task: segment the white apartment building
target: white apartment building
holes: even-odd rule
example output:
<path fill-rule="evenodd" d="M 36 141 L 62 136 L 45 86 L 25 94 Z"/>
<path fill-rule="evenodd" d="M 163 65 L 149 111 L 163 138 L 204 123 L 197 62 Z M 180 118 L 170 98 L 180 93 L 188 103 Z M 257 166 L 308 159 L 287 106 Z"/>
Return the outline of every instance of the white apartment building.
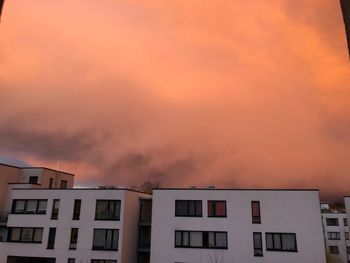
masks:
<path fill-rule="evenodd" d="M 350 262 L 350 245 L 348 225 L 347 216 L 345 212 L 341 212 L 325 208 L 323 205 L 322 214 L 322 218 L 327 256 L 330 262 L 335 263 L 346 263 Z"/>
<path fill-rule="evenodd" d="M 126 263 L 137 263 L 137 251 L 139 235 L 140 199 L 147 200 L 151 197 L 144 193 L 132 190 L 119 188 L 107 189 L 86 189 L 82 188 L 64 189 L 36 189 L 14 188 L 7 203 L 7 210 L 11 211 L 8 218 L 4 236 L 7 236 L 7 242 L 0 242 L 0 262 L 15 263 Z M 142 252 L 147 253 L 147 248 Z"/>
<path fill-rule="evenodd" d="M 325 263 L 326 259 L 318 192 L 317 190 L 243 190 L 221 189 L 157 189 L 153 191 L 152 227 L 151 236 L 151 263 L 247 263 L 251 262 L 282 263 Z"/>

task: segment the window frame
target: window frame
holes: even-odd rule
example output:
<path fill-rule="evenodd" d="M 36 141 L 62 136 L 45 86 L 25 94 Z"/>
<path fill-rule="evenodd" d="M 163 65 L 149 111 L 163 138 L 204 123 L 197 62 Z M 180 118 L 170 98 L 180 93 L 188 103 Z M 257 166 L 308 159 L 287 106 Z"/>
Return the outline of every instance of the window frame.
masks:
<path fill-rule="evenodd" d="M 263 257 L 263 241 L 262 232 L 253 232 L 253 245 L 254 253 L 254 257 Z M 260 248 L 255 246 L 255 235 L 259 235 L 260 239 Z M 261 253 L 262 254 L 258 254 L 257 251 L 258 250 L 260 249 Z"/>
<path fill-rule="evenodd" d="M 207 203 L 207 211 L 208 215 L 206 215 L 210 218 L 227 218 L 227 204 L 226 200 L 208 200 Z M 218 203 L 224 203 L 225 205 L 225 215 L 216 215 L 216 204 Z M 214 215 L 211 214 L 212 207 L 208 204 L 212 203 L 215 204 L 214 207 Z"/>
<path fill-rule="evenodd" d="M 328 250 L 329 254 L 335 255 L 339 255 L 340 254 L 339 251 L 339 247 L 336 245 L 331 245 L 333 246 L 328 246 Z M 331 251 L 331 248 L 336 248 L 336 251 Z"/>
<path fill-rule="evenodd" d="M 119 251 L 119 239 L 120 233 L 119 229 L 101 228 L 94 228 L 93 231 L 92 248 L 92 250 L 101 251 Z M 98 230 L 104 230 L 105 232 L 105 248 L 106 246 L 106 242 L 107 242 L 106 238 L 108 231 L 116 231 L 116 237 L 117 235 L 116 244 L 116 249 L 103 248 L 99 248 L 94 245 L 95 237 L 95 231 Z M 113 234 L 112 236 L 114 237 L 115 235 Z M 113 238 L 112 240 L 114 240 Z"/>
<path fill-rule="evenodd" d="M 296 233 L 277 232 L 276 232 L 266 232 L 265 235 L 265 239 L 266 251 L 270 251 L 285 252 L 298 252 L 297 242 L 297 238 Z M 292 250 L 288 249 L 283 249 L 283 242 L 282 235 L 292 235 L 296 238 L 293 239 L 295 240 L 294 245 L 295 249 Z M 272 242 L 274 247 L 275 245 L 275 235 L 279 235 L 280 237 L 281 247 L 280 249 L 276 248 L 268 248 L 267 236 L 269 235 L 272 235 Z"/>
<path fill-rule="evenodd" d="M 261 224 L 261 210 L 260 201 L 256 201 L 254 200 L 252 201 L 251 202 L 251 206 L 252 220 L 252 224 Z M 258 210 L 259 215 L 257 216 L 254 215 L 254 208 L 253 210 L 254 204 L 257 204 Z"/>
<path fill-rule="evenodd" d="M 69 245 L 69 250 L 76 250 L 77 248 L 78 241 L 79 235 L 79 228 L 71 228 L 70 240 Z M 74 234 L 75 234 L 74 231 L 76 231 L 76 240 L 73 240 Z"/>
<path fill-rule="evenodd" d="M 341 236 L 340 232 L 334 231 L 327 231 L 327 239 L 330 240 L 341 240 Z M 337 237 L 332 237 L 330 236 L 334 235 Z"/>
<path fill-rule="evenodd" d="M 52 206 L 51 214 L 51 218 L 49 219 L 54 220 L 58 220 L 59 215 L 60 199 L 53 199 Z M 55 207 L 55 203 L 59 202 L 58 203 L 57 213 L 55 212 L 54 214 L 55 209 L 54 211 Z"/>
<path fill-rule="evenodd" d="M 175 230 L 174 235 L 174 247 L 177 248 L 189 248 L 208 249 L 212 249 L 227 250 L 228 248 L 228 233 L 225 231 L 208 231 L 188 230 Z M 202 233 L 202 246 L 191 246 L 191 233 Z M 217 239 L 216 234 L 225 234 L 225 241 L 226 245 L 225 247 L 221 246 L 217 246 Z M 208 242 L 208 246 L 205 245 L 205 237 L 206 235 L 209 240 L 209 233 L 213 233 L 214 235 L 214 245 L 213 247 L 209 246 L 209 241 L 206 242 Z M 183 245 L 183 239 L 184 233 L 188 233 L 188 245 Z M 176 240 L 177 233 L 180 233 L 181 235 L 180 245 L 177 245 L 177 238 Z"/>
<path fill-rule="evenodd" d="M 120 221 L 122 205 L 122 203 L 120 199 L 98 199 L 96 200 L 95 209 L 95 221 Z M 97 214 L 98 216 L 97 211 L 98 202 L 108 202 L 108 212 L 111 204 L 109 203 L 116 202 L 117 205 L 119 202 L 119 210 L 116 218 L 99 218 L 98 219 Z"/>
<path fill-rule="evenodd" d="M 29 176 L 28 181 L 29 184 L 38 184 L 39 177 L 37 176 Z M 32 182 L 32 179 L 36 180 L 34 181 L 36 182 Z"/>
<path fill-rule="evenodd" d="M 48 199 L 13 199 L 12 203 L 11 214 L 15 214 L 36 215 L 45 215 L 47 211 L 47 209 Z M 28 202 L 31 201 L 36 201 L 36 208 L 34 213 L 30 212 L 27 212 Z M 20 201 L 24 201 L 24 205 L 23 212 L 16 212 L 16 203 Z M 44 212 L 39 212 L 43 210 L 39 210 L 39 203 L 45 201 L 46 203 L 46 207 Z"/>
<path fill-rule="evenodd" d="M 60 183 L 60 189 L 67 189 L 68 183 L 68 181 L 66 180 L 61 180 Z"/>
<path fill-rule="evenodd" d="M 74 200 L 73 211 L 73 215 L 72 220 L 80 220 L 81 209 L 81 205 L 82 201 L 81 199 L 76 199 Z M 79 203 L 79 208 L 77 208 L 78 206 L 77 204 Z"/>
<path fill-rule="evenodd" d="M 202 200 L 175 200 L 175 217 L 203 217 L 203 204 Z M 185 203 L 186 201 L 187 205 L 186 209 L 187 215 L 178 214 L 178 205 L 180 202 Z M 190 215 L 190 203 L 194 203 L 195 207 L 195 215 Z M 197 205 L 200 204 L 200 214 L 197 215 Z"/>
<path fill-rule="evenodd" d="M 55 248 L 56 237 L 56 233 L 57 231 L 56 227 L 50 227 L 49 229 L 47 243 L 47 249 L 52 250 Z M 52 238 L 53 240 L 53 241 L 51 240 Z"/>
<path fill-rule="evenodd" d="M 7 242 L 14 243 L 31 243 L 40 244 L 42 243 L 43 233 L 44 228 L 42 227 L 9 227 L 8 229 L 7 238 Z M 23 241 L 22 239 L 22 235 L 23 229 L 32 229 L 31 241 Z M 13 240 L 12 241 L 11 236 L 13 229 L 19 229 L 19 236 L 18 240 Z M 34 241 L 35 234 L 36 234 L 35 232 L 40 230 L 42 232 L 40 241 Z"/>
<path fill-rule="evenodd" d="M 339 226 L 339 219 L 337 218 L 328 217 L 330 218 L 325 218 L 326 220 L 326 225 L 329 226 Z M 336 224 L 328 223 L 332 220 L 333 220 L 337 223 Z"/>

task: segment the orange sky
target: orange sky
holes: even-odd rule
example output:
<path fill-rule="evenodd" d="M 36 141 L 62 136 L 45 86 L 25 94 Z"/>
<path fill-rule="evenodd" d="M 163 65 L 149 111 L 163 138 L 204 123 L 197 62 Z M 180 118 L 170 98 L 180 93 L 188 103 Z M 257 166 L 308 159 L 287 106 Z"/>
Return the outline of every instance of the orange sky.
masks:
<path fill-rule="evenodd" d="M 325 193 L 350 194 L 350 69 L 340 8 L 338 0 L 314 0 L 302 1 L 288 0 L 252 1 L 232 0 L 182 0 L 176 1 L 154 0 L 62 0 L 58 1 L 36 0 L 12 0 L 5 3 L 0 32 L 0 155 L 22 159 L 34 165 L 45 165 L 55 168 L 58 159 L 62 169 L 76 173 L 78 184 L 93 184 L 136 185 L 147 179 L 158 180 L 165 186 L 214 185 L 229 187 L 317 187 Z"/>

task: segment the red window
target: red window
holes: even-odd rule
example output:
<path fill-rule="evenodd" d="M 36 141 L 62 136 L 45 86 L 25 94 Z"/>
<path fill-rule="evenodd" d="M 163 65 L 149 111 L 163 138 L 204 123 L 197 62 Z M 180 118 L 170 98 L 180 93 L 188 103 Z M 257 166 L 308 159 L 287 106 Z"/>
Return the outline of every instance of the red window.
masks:
<path fill-rule="evenodd" d="M 251 202 L 252 216 L 252 223 L 259 224 L 261 223 L 260 205 L 260 202 L 258 201 L 253 201 Z"/>
<path fill-rule="evenodd" d="M 208 201 L 208 216 L 211 217 L 226 217 L 226 201 Z"/>

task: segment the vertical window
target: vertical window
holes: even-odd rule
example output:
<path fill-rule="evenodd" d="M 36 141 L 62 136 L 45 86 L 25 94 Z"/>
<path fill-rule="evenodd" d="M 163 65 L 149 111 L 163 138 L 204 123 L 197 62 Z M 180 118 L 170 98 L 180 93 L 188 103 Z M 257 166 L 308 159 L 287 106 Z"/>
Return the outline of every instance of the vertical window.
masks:
<path fill-rule="evenodd" d="M 56 232 L 56 228 L 49 228 L 49 233 L 48 240 L 47 249 L 54 249 L 55 241 Z"/>
<path fill-rule="evenodd" d="M 348 226 L 347 218 L 343 218 L 343 224 L 344 226 Z"/>
<path fill-rule="evenodd" d="M 119 230 L 117 229 L 94 229 L 93 244 L 92 250 L 118 250 L 118 246 Z"/>
<path fill-rule="evenodd" d="M 29 179 L 29 183 L 32 184 L 37 184 L 38 182 L 38 176 L 30 176 Z"/>
<path fill-rule="evenodd" d="M 350 253 L 350 246 L 348 246 L 346 248 L 348 256 Z"/>
<path fill-rule="evenodd" d="M 348 240 L 350 239 L 349 236 L 349 232 L 345 232 L 345 239 Z"/>
<path fill-rule="evenodd" d="M 328 239 L 331 240 L 339 240 L 341 239 L 340 232 L 328 232 Z"/>
<path fill-rule="evenodd" d="M 329 253 L 332 254 L 339 254 L 339 250 L 338 246 L 329 246 Z"/>
<path fill-rule="evenodd" d="M 202 201 L 200 200 L 176 200 L 175 203 L 175 216 L 196 217 L 202 217 Z"/>
<path fill-rule="evenodd" d="M 260 224 L 261 222 L 260 204 L 260 202 L 258 201 L 253 201 L 251 202 L 252 218 L 252 223 L 255 224 Z"/>
<path fill-rule="evenodd" d="M 50 178 L 49 181 L 49 188 L 53 188 L 53 178 Z"/>
<path fill-rule="evenodd" d="M 70 263 L 75 263 L 75 259 L 73 258 L 69 258 L 67 262 Z"/>
<path fill-rule="evenodd" d="M 75 250 L 77 248 L 78 234 L 78 228 L 72 228 L 71 231 L 70 242 L 69 249 Z"/>
<path fill-rule="evenodd" d="M 208 217 L 226 217 L 226 201 L 208 201 Z"/>
<path fill-rule="evenodd" d="M 61 180 L 60 184 L 60 188 L 62 189 L 66 189 L 67 187 L 67 181 L 65 180 Z"/>
<path fill-rule="evenodd" d="M 76 199 L 74 202 L 73 215 L 73 220 L 79 220 L 80 218 L 81 202 L 81 200 L 80 199 Z"/>
<path fill-rule="evenodd" d="M 59 210 L 59 206 L 60 200 L 58 199 L 54 199 L 53 201 L 53 205 L 52 210 L 51 219 L 58 219 Z"/>
<path fill-rule="evenodd" d="M 254 232 L 253 235 L 254 254 L 254 256 L 263 256 L 262 238 L 262 236 L 261 232 Z"/>
<path fill-rule="evenodd" d="M 120 220 L 120 211 L 121 201 L 119 200 L 97 200 L 96 204 L 96 208 L 95 219 L 98 220 Z"/>
<path fill-rule="evenodd" d="M 271 251 L 282 251 L 297 252 L 296 234 L 292 233 L 266 233 L 266 250 Z"/>

